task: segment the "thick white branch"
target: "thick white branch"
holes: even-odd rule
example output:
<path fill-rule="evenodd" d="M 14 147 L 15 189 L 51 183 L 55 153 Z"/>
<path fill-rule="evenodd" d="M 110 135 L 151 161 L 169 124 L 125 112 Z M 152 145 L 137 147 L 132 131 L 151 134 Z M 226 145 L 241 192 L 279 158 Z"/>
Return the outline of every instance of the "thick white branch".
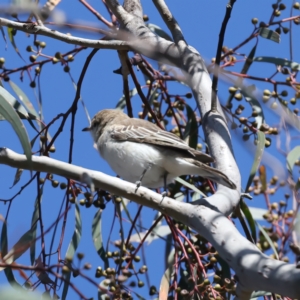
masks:
<path fill-rule="evenodd" d="M 300 271 L 295 266 L 271 259 L 263 254 L 240 234 L 232 223 L 226 216 L 232 212 L 239 201 L 240 195 L 240 173 L 233 156 L 230 133 L 218 101 L 218 112 L 211 114 L 211 80 L 200 54 L 194 49 L 183 42 L 178 45 L 157 36 L 146 27 L 141 17 L 142 13 L 139 9 L 140 0 L 125 0 L 127 9 L 133 7 L 134 14 L 129 13 L 115 0 L 106 0 L 107 5 L 117 17 L 122 27 L 129 34 L 120 31 L 119 36 L 123 41 L 96 41 L 72 37 L 35 25 L 31 27 L 27 24 L 15 22 L 0 18 L 0 25 L 9 26 L 30 33 L 36 33 L 54 38 L 69 43 L 88 47 L 124 50 L 132 49 L 156 60 L 170 63 L 182 69 L 186 75 L 186 80 L 193 92 L 202 116 L 202 123 L 211 154 L 216 159 L 216 167 L 224 172 L 232 180 L 236 183 L 238 189 L 234 191 L 220 186 L 215 194 L 201 201 L 201 205 L 194 205 L 178 202 L 166 197 L 161 205 L 161 195 L 142 187 L 135 193 L 135 185 L 104 174 L 57 161 L 46 157 L 34 157 L 31 167 L 33 170 L 52 173 L 76 180 L 81 180 L 83 172 L 87 172 L 92 179 L 95 186 L 109 191 L 114 194 L 126 197 L 138 203 L 161 211 L 190 226 L 211 242 L 220 255 L 236 273 L 239 283 L 237 292 L 240 299 L 248 299 L 252 290 L 265 290 L 295 298 L 300 295 L 300 286 L 298 282 L 300 278 Z M 17 154 L 10 150 L 2 148 L 0 152 L 0 164 L 4 164 L 25 169 L 30 169 L 25 156 Z M 183 41 L 183 36 L 178 25 L 176 41 Z M 166 7 L 164 1 L 155 1 L 162 8 L 161 13 L 166 12 Z M 171 23 L 165 18 L 168 26 L 175 26 L 172 35 L 176 35 L 176 23 Z"/>
<path fill-rule="evenodd" d="M 124 35 L 131 47 L 138 52 L 159 61 L 171 63 L 184 71 L 186 76 L 186 81 L 192 90 L 202 116 L 202 122 L 207 141 L 210 151 L 216 162 L 216 167 L 223 172 L 232 180 L 236 183 L 237 190 L 231 190 L 223 186 L 219 186 L 217 192 L 212 196 L 205 199 L 205 203 L 210 205 L 226 215 L 230 214 L 238 204 L 240 199 L 241 182 L 239 170 L 234 159 L 231 143 L 231 137 L 223 113 L 218 100 L 218 112 L 214 113 L 210 113 L 211 105 L 211 89 L 212 83 L 204 62 L 198 52 L 192 46 L 187 46 L 183 49 L 183 44 L 179 49 L 176 44 L 157 36 L 146 27 L 142 19 L 138 18 L 127 18 L 124 24 L 121 22 L 122 27 L 126 29 L 129 34 Z M 114 6 L 118 7 L 115 1 L 108 0 L 106 1 L 114 14 Z M 130 2 L 139 4 L 140 0 L 126 0 L 127 6 Z M 167 11 L 165 5 L 160 11 L 162 13 Z M 170 22 L 176 25 L 176 21 L 171 21 L 166 25 L 171 26 Z M 163 1 L 156 1 L 158 5 L 162 5 Z M 109 4 L 112 1 L 114 5 Z"/>
<path fill-rule="evenodd" d="M 66 163 L 47 157 L 32 156 L 32 165 L 29 164 L 25 155 L 18 154 L 6 148 L 0 148 L 0 164 L 8 165 L 12 167 L 43 172 L 56 174 L 71 179 L 81 181 L 83 180 L 83 174 L 87 173 L 93 182 L 95 187 L 107 190 L 113 194 L 125 197 L 138 203 L 158 210 L 184 223 L 193 228 L 202 236 L 211 242 L 220 255 L 235 271 L 239 281 L 243 287 L 243 292 L 255 290 L 265 290 L 295 298 L 300 295 L 300 286 L 298 283 L 300 279 L 300 270 L 293 265 L 272 259 L 261 253 L 257 247 L 251 243 L 240 234 L 233 224 L 227 217 L 215 210 L 202 205 L 194 205 L 176 201 L 166 196 L 161 204 L 162 196 L 146 188 L 140 187 L 135 193 L 136 185 L 102 173 Z M 247 299 L 241 295 L 239 299 Z"/>
<path fill-rule="evenodd" d="M 44 26 L 35 25 L 30 23 L 24 23 L 12 21 L 4 18 L 0 18 L 0 26 L 4 26 L 16 29 L 17 30 L 32 34 L 37 34 L 50 37 L 54 39 L 62 41 L 66 43 L 81 46 L 95 48 L 103 49 L 122 50 L 130 50 L 129 44 L 125 41 L 115 40 L 94 40 L 71 36 L 60 32 L 55 30 L 50 29 Z"/>

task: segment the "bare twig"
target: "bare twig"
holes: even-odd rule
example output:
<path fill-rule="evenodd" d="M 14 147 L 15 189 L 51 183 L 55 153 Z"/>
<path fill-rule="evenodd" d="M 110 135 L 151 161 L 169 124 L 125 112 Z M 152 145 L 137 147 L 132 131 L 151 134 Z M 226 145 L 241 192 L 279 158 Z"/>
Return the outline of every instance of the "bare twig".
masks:
<path fill-rule="evenodd" d="M 226 11 L 225 15 L 220 32 L 217 50 L 215 65 L 214 69 L 214 73 L 212 82 L 211 109 L 212 113 L 217 111 L 217 93 L 218 85 L 219 69 L 223 44 L 227 24 L 230 18 L 232 9 L 234 4 L 237 0 L 229 0 L 229 1 L 226 7 Z"/>

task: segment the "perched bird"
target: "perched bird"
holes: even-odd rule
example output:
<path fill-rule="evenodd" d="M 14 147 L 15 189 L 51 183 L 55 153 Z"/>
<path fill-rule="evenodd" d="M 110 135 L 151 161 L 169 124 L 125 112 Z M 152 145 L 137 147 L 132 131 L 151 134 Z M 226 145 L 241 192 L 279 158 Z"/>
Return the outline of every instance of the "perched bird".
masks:
<path fill-rule="evenodd" d="M 113 170 L 125 180 L 135 183 L 142 183 L 142 185 L 151 188 L 155 188 L 164 187 L 175 178 L 182 175 L 198 175 L 226 186 L 232 189 L 236 188 L 235 184 L 224 174 L 218 170 L 207 165 L 206 163 L 213 162 L 213 158 L 188 146 L 186 142 L 182 140 L 174 134 L 160 129 L 158 126 L 148 121 L 129 117 L 120 110 L 112 109 L 107 109 L 99 112 L 93 117 L 90 127 L 83 129 L 83 131 L 90 131 L 100 155 L 107 161 Z"/>

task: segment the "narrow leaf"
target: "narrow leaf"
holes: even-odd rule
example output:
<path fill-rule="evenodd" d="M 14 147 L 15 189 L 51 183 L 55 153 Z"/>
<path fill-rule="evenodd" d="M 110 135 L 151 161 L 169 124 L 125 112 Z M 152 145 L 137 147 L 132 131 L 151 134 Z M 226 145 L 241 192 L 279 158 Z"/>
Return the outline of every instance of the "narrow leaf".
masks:
<path fill-rule="evenodd" d="M 25 128 L 17 113 L 7 99 L 12 96 L 4 89 L 0 86 L 0 113 L 12 126 L 14 130 L 18 136 L 23 148 L 23 149 L 28 161 L 31 163 L 31 155 L 32 157 L 30 142 Z"/>
<path fill-rule="evenodd" d="M 189 105 L 186 104 L 187 116 L 188 119 L 187 122 L 183 136 L 184 141 L 185 140 L 188 138 L 189 143 L 188 143 L 190 147 L 196 149 L 198 141 L 198 126 L 194 111 L 192 109 Z"/>
<path fill-rule="evenodd" d="M 73 235 L 68 247 L 66 254 L 66 257 L 72 259 L 75 253 L 81 239 L 82 233 L 82 223 L 81 219 L 80 210 L 78 203 L 76 201 L 75 206 L 75 227 Z M 71 277 L 71 272 L 69 272 L 65 277 L 66 281 L 64 283 L 63 291 L 62 296 L 62 300 L 65 300 L 67 296 L 69 286 L 69 282 Z"/>
<path fill-rule="evenodd" d="M 251 294 L 251 298 L 249 299 L 254 300 L 255 300 L 262 299 L 257 297 L 267 296 L 271 296 L 272 294 L 268 292 L 262 291 L 256 291 Z"/>
<path fill-rule="evenodd" d="M 195 185 L 190 184 L 181 178 L 180 177 L 176 177 L 178 178 L 175 178 L 175 182 L 176 181 L 189 188 L 195 192 L 200 194 L 204 197 L 206 197 L 206 195 L 201 191 L 194 186 Z"/>
<path fill-rule="evenodd" d="M 265 135 L 263 132 L 259 131 L 257 131 L 257 147 L 255 155 L 254 160 L 250 173 L 247 184 L 245 190 L 246 194 L 248 191 L 248 190 L 252 183 L 254 177 L 256 173 L 262 158 L 263 153 L 265 146 Z"/>
<path fill-rule="evenodd" d="M 159 296 L 159 300 L 167 300 L 168 298 L 170 283 L 171 277 L 172 277 L 174 261 L 174 254 L 175 250 L 173 249 L 168 257 L 168 267 L 164 273 L 161 279 L 160 285 Z"/>
<path fill-rule="evenodd" d="M 263 110 L 260 103 L 257 98 L 254 92 L 256 90 L 256 86 L 255 85 L 251 85 L 247 87 L 242 89 L 241 93 L 244 95 L 246 101 L 251 105 L 252 109 L 256 111 L 258 115 L 255 118 L 256 121 L 258 125 L 257 124 L 257 128 L 261 128 L 260 127 L 264 122 L 265 124 L 265 119 L 264 115 Z"/>
<path fill-rule="evenodd" d="M 248 207 L 254 220 L 258 221 L 262 221 L 264 220 L 263 215 L 267 213 L 268 211 L 269 210 L 265 209 L 254 207 Z"/>
<path fill-rule="evenodd" d="M 288 171 L 292 174 L 295 163 L 300 157 L 300 146 L 296 146 L 289 152 L 286 159 L 287 161 L 287 165 Z"/>
<path fill-rule="evenodd" d="M 278 43 L 280 43 L 280 35 L 276 32 L 267 28 L 260 28 L 259 33 L 260 36 L 262 37 Z"/>
<path fill-rule="evenodd" d="M 15 29 L 8 27 L 7 28 L 9 39 L 12 45 L 17 53 L 21 59 L 25 62 L 25 61 L 21 55 L 21 54 L 17 46 L 16 45 L 14 38 L 14 35 Z"/>
<path fill-rule="evenodd" d="M 15 178 L 14 176 L 14 181 L 11 187 L 10 188 L 10 189 L 14 187 L 19 181 L 24 170 L 19 168 L 16 170 Z"/>
<path fill-rule="evenodd" d="M 26 110 L 21 103 L 16 100 L 7 90 L 2 87 L 0 87 L 0 96 L 2 93 L 2 95 L 6 100 L 7 102 L 11 104 L 11 105 L 16 111 L 20 117 L 20 118 L 24 119 L 28 119 L 29 117 L 29 116 Z M 4 120 L 6 119 L 4 118 L 3 118 Z"/>
<path fill-rule="evenodd" d="M 296 62 L 291 61 L 286 59 L 274 57 L 261 56 L 253 58 L 253 61 L 258 62 L 262 62 L 275 64 L 277 67 L 278 65 L 280 66 L 289 68 L 300 71 L 300 64 Z"/>
<path fill-rule="evenodd" d="M 34 239 L 36 238 L 37 228 L 37 221 L 39 217 L 39 199 L 41 202 L 41 196 L 43 192 L 43 186 L 40 190 L 40 200 L 38 196 L 35 201 L 33 214 L 32 215 L 31 225 L 33 238 Z M 35 262 L 35 247 L 36 243 L 35 242 L 31 244 L 30 249 L 30 253 L 31 265 L 33 266 Z"/>
<path fill-rule="evenodd" d="M 222 270 L 221 276 L 223 277 L 220 277 L 224 280 L 226 278 L 231 278 L 231 273 L 230 268 L 227 262 L 224 260 L 218 255 L 216 257 L 218 262 L 221 266 Z"/>
<path fill-rule="evenodd" d="M 256 243 L 257 239 L 256 234 L 256 229 L 255 222 L 249 208 L 246 204 L 242 198 L 240 202 L 240 207 L 247 221 L 249 228 L 250 226 L 251 235 L 255 243 Z"/>
<path fill-rule="evenodd" d="M 24 253 L 27 251 L 31 244 L 33 240 L 32 229 L 30 229 L 24 234 L 22 236 L 18 241 L 12 248 L 2 259 L 3 262 L 7 264 L 11 264 L 17 259 Z M 5 269 L 5 267 L 1 267 L 0 270 L 1 271 Z"/>
<path fill-rule="evenodd" d="M 256 223 L 256 224 L 263 235 L 268 243 L 269 243 L 272 249 L 277 260 L 279 260 L 279 257 L 276 249 L 273 242 L 267 233 L 261 225 L 257 222 Z"/>
<path fill-rule="evenodd" d="M 247 58 L 241 71 L 241 74 L 247 74 L 251 65 L 253 61 L 254 56 L 256 52 L 257 44 L 255 44 L 255 45 L 250 52 Z"/>
<path fill-rule="evenodd" d="M 282 109 L 281 110 L 280 113 L 279 111 L 280 117 L 284 118 L 284 119 L 287 123 L 291 125 L 299 131 L 300 131 L 300 118 L 292 111 L 281 102 L 283 101 L 279 101 L 280 105 L 280 106 L 277 107 Z"/>
<path fill-rule="evenodd" d="M 107 269 L 109 266 L 109 262 L 107 256 L 106 258 L 106 253 L 104 248 L 103 246 L 102 227 L 102 217 L 101 219 L 102 214 L 102 210 L 100 208 L 95 215 L 92 224 L 92 234 L 94 245 L 96 249 L 98 254 L 102 260 L 103 260 L 105 269 Z"/>
<path fill-rule="evenodd" d="M 4 41 L 5 43 L 5 50 L 7 50 L 7 41 L 6 36 L 4 30 L 2 26 L 0 26 L 1 33 Z"/>
<path fill-rule="evenodd" d="M 126 99 L 124 94 L 119 100 L 116 106 L 117 109 L 124 110 L 124 109 L 126 105 Z M 130 99 L 131 98 L 135 95 L 137 94 L 137 90 L 138 89 L 134 88 L 129 92 Z"/>
<path fill-rule="evenodd" d="M 8 248 L 7 232 L 7 228 L 6 221 L 4 221 L 3 224 L 1 232 L 1 240 L 0 247 L 1 257 L 3 257 L 7 254 Z M 11 269 L 12 268 L 7 267 L 4 271 L 6 277 L 10 285 L 15 288 L 20 288 L 22 289 L 21 285 L 17 282 L 15 278 Z"/>
<path fill-rule="evenodd" d="M 9 83 L 11 87 L 16 94 L 18 98 L 23 104 L 26 108 L 29 113 L 35 118 L 39 119 L 39 116 L 34 107 L 26 95 L 14 82 L 10 80 Z"/>
<path fill-rule="evenodd" d="M 155 100 L 158 88 L 158 86 L 156 86 L 151 92 L 151 94 L 149 98 L 149 101 L 148 101 L 150 105 L 152 105 L 154 100 Z"/>
<path fill-rule="evenodd" d="M 153 32 L 159 36 L 169 41 L 173 42 L 173 38 L 172 40 L 171 36 L 158 26 L 154 24 L 150 23 L 146 24 L 146 26 Z"/>

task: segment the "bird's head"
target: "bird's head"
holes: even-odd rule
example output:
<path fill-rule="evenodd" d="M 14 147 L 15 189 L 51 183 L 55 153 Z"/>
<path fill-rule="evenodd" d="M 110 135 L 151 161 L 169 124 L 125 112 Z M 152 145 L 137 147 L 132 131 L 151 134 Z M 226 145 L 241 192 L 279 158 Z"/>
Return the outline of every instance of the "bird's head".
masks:
<path fill-rule="evenodd" d="M 91 135 L 96 143 L 102 134 L 105 127 L 111 125 L 111 123 L 115 122 L 118 118 L 121 118 L 125 116 L 127 117 L 128 116 L 121 111 L 122 110 L 114 109 L 104 109 L 106 110 L 99 111 L 93 118 L 89 127 L 84 128 L 82 131 L 87 131 L 91 132 Z"/>

